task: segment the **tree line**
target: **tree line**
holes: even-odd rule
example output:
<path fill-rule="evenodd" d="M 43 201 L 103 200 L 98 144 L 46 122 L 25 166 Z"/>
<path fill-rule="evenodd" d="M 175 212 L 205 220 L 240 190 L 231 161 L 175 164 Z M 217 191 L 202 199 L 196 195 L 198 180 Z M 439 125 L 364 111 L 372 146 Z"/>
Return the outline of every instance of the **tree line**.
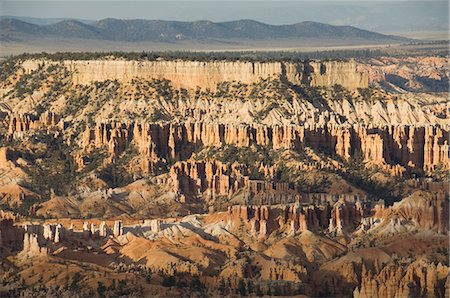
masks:
<path fill-rule="evenodd" d="M 109 52 L 64 52 L 48 53 L 44 52 L 40 53 L 26 53 L 10 57 L 18 60 L 37 59 L 45 59 L 54 61 L 75 60 L 93 60 L 115 58 L 137 61 L 150 61 L 159 59 L 168 60 L 174 60 L 209 61 L 219 60 L 232 61 L 241 61 L 252 62 L 256 61 L 265 62 L 285 61 L 292 62 L 299 62 L 316 59 L 325 60 L 345 60 L 353 58 L 368 58 L 384 56 L 387 54 L 379 49 L 364 49 L 352 50 L 334 50 L 307 52 L 281 51 L 252 51 L 208 52 L 178 51 L 161 51 L 125 52 L 121 51 Z"/>

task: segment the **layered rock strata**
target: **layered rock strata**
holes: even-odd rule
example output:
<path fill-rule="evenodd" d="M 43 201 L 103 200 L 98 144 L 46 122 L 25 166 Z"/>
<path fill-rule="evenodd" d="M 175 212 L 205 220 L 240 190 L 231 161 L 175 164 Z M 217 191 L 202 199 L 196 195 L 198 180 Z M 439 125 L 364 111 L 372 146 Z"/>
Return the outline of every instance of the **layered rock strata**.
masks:
<path fill-rule="evenodd" d="M 233 145 L 237 147 L 248 147 L 253 144 L 272 149 L 286 149 L 299 150 L 305 147 L 309 147 L 321 150 L 331 150 L 346 161 L 357 154 L 361 153 L 364 161 L 380 165 L 385 164 L 393 166 L 398 165 L 412 169 L 420 169 L 430 173 L 436 166 L 441 165 L 445 168 L 450 168 L 449 153 L 449 131 L 439 127 L 392 126 L 383 128 L 348 127 L 335 125 L 313 126 L 253 126 L 243 125 L 237 126 L 221 124 L 191 123 L 180 125 L 143 124 L 139 123 L 123 124 L 112 123 L 110 124 L 97 124 L 94 129 L 87 128 L 83 136 L 81 147 L 87 148 L 91 143 L 97 147 L 106 145 L 111 155 L 111 159 L 117 158 L 129 144 L 134 143 L 143 157 L 143 169 L 152 172 L 158 168 L 158 164 L 163 160 L 185 159 L 190 152 L 185 149 L 191 145 L 198 145 L 219 147 L 225 144 Z"/>
<path fill-rule="evenodd" d="M 113 123 L 98 123 L 95 127 L 86 129 L 81 139 L 80 148 L 87 148 L 91 144 L 96 147 L 107 146 L 112 163 L 132 143 L 136 145 L 142 157 L 142 168 L 148 172 L 155 172 L 164 160 L 170 159 L 174 160 L 187 158 L 190 152 L 184 149 L 190 145 L 198 145 L 219 147 L 225 144 L 233 145 L 237 147 L 248 147 L 253 144 L 262 146 L 272 149 L 286 149 L 299 150 L 305 147 L 310 147 L 317 149 L 330 150 L 345 160 L 361 152 L 364 161 L 380 165 L 387 164 L 392 166 L 399 165 L 405 168 L 420 169 L 428 173 L 432 172 L 438 165 L 450 169 L 449 150 L 449 131 L 438 126 L 415 127 L 411 126 L 392 126 L 376 128 L 352 127 L 333 125 L 315 126 L 311 125 L 299 126 L 292 125 L 286 126 L 260 126 L 195 123 L 187 123 L 183 125 L 165 124 L 131 123 L 127 124 Z M 57 116 L 52 114 L 43 116 L 38 120 L 32 120 L 26 116 L 10 117 L 8 129 L 11 135 L 41 129 L 64 128 L 64 123 L 56 121 Z"/>
<path fill-rule="evenodd" d="M 307 205 L 293 204 L 285 206 L 233 206 L 228 208 L 227 219 L 231 225 L 235 225 L 239 226 L 240 222 L 246 224 L 253 235 L 262 237 L 266 237 L 274 231 L 279 229 L 284 230 L 290 233 L 299 233 L 307 231 L 319 231 L 326 230 L 330 233 L 344 235 L 354 231 L 359 225 L 362 219 L 368 214 L 371 209 L 371 205 L 363 204 L 361 202 L 353 203 L 343 201 L 339 201 L 332 205 L 328 204 L 320 205 Z"/>
<path fill-rule="evenodd" d="M 71 72 L 71 78 L 75 84 L 89 84 L 96 81 L 114 80 L 129 81 L 134 78 L 153 79 L 166 79 L 171 81 L 175 88 L 194 89 L 198 87 L 205 89 L 215 90 L 218 83 L 226 81 L 236 81 L 248 84 L 254 83 L 262 79 L 266 79 L 270 77 L 283 79 L 297 85 L 304 84 L 312 86 L 331 86 L 338 84 L 350 89 L 363 88 L 368 88 L 368 74 L 357 71 L 356 62 L 320 61 L 295 63 L 275 62 L 238 62 L 216 61 L 203 62 L 197 61 L 136 61 L 114 60 L 94 60 L 78 61 L 63 61 L 64 66 Z M 28 73 L 37 69 L 43 62 L 52 63 L 48 61 L 28 60 L 23 62 L 22 66 Z"/>

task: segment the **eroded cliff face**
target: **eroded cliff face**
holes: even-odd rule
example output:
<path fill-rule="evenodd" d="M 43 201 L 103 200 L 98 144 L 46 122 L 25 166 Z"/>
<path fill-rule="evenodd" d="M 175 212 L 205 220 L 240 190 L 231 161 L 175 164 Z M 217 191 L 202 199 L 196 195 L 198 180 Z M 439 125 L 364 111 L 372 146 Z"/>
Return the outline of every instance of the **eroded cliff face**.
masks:
<path fill-rule="evenodd" d="M 220 147 L 225 144 L 244 148 L 256 145 L 275 150 L 279 149 L 300 150 L 306 147 L 329 150 L 335 153 L 344 160 L 355 158 L 355 154 L 361 153 L 364 161 L 381 165 L 399 166 L 410 169 L 420 169 L 429 173 L 433 171 L 438 164 L 448 169 L 450 165 L 448 154 L 449 147 L 448 143 L 449 132 L 439 127 L 399 127 L 373 128 L 355 127 L 351 128 L 331 125 L 317 126 L 254 126 L 242 125 L 238 126 L 218 124 L 195 123 L 180 125 L 166 125 L 133 123 L 129 124 L 108 123 L 96 125 L 94 129 L 88 128 L 84 133 L 80 147 L 87 148 L 91 144 L 97 147 L 107 146 L 112 158 L 117 158 L 131 143 L 135 143 L 143 158 L 147 159 L 145 171 L 155 170 L 155 165 L 163 159 L 184 159 L 190 153 L 185 149 L 195 145 Z"/>
<path fill-rule="evenodd" d="M 0 205 L 20 212 L 21 216 L 0 210 L 0 260 L 9 259 L 0 268 L 0 273 L 12 292 L 22 284 L 11 272 L 18 272 L 29 286 L 46 286 L 54 297 L 72 289 L 52 286 L 78 272 L 82 278 L 77 281 L 87 296 L 102 288 L 97 280 L 107 286 L 107 296 L 125 295 L 123 281 L 118 289 L 113 286 L 123 280 L 135 289 L 143 288 L 140 296 L 168 293 L 175 295 L 206 293 L 219 295 L 287 295 L 376 297 L 443 296 L 448 287 L 448 221 L 449 119 L 447 94 L 395 93 L 386 90 L 367 86 L 367 72 L 353 62 L 319 61 L 304 63 L 149 61 L 106 60 L 93 61 L 24 61 L 0 85 Z M 371 84 L 383 86 L 401 66 L 385 66 L 390 61 L 378 61 L 369 74 L 385 72 L 386 76 L 371 77 Z M 432 60 L 439 79 L 442 72 L 439 61 Z"/>
<path fill-rule="evenodd" d="M 362 279 L 361 286 L 355 289 L 353 294 L 355 298 L 370 297 L 406 297 L 411 296 L 434 297 L 445 297 L 446 293 L 445 289 L 438 285 L 445 283 L 448 270 L 440 263 L 437 265 L 419 261 L 410 265 L 404 269 L 398 269 L 393 266 L 387 266 L 377 274 L 372 275 L 370 271 L 364 270 L 362 274 Z"/>
<path fill-rule="evenodd" d="M 333 153 L 344 161 L 349 162 L 355 159 L 360 159 L 368 165 L 381 167 L 393 176 L 399 176 L 417 171 L 431 174 L 437 169 L 450 169 L 448 150 L 449 132 L 439 127 L 392 126 L 381 128 L 350 127 L 335 125 L 313 126 L 269 126 L 261 125 L 257 126 L 208 123 L 163 124 L 133 123 L 114 123 L 99 123 L 92 127 L 87 126 L 84 132 L 80 134 L 77 145 L 80 149 L 72 153 L 80 171 L 89 163 L 89 156 L 93 150 L 106 148 L 108 154 L 104 164 L 113 164 L 119 160 L 123 154 L 132 148 L 136 149 L 137 168 L 144 173 L 153 175 L 164 173 L 168 162 L 189 159 L 198 147 L 219 148 L 230 146 L 238 148 L 248 148 L 254 146 L 259 146 L 268 150 L 291 150 L 295 152 L 303 152 L 306 148 Z M 294 190 L 276 191 L 277 187 L 251 187 L 250 171 L 240 164 L 217 162 L 213 160 L 195 161 L 190 160 L 176 163 L 168 168 L 173 186 L 172 190 L 183 203 L 201 194 L 207 201 L 213 200 L 218 196 L 233 197 L 237 191 L 244 189 L 243 200 L 250 202 L 280 202 L 291 203 L 297 201 L 298 193 Z M 10 138 L 20 138 L 26 133 L 43 130 L 55 136 L 64 132 L 65 123 L 57 120 L 59 116 L 46 114 L 39 119 L 33 120 L 25 116 L 14 117 L 9 120 L 8 130 Z M 272 179 L 281 166 L 267 164 L 260 162 L 254 165 L 264 176 Z M 340 166 L 328 162 L 325 167 L 332 169 Z M 323 167 L 316 162 L 311 168 Z M 265 189 L 260 193 L 251 189 Z M 308 166 L 301 166 L 306 170 Z"/>
<path fill-rule="evenodd" d="M 44 262 L 48 267 L 49 274 L 42 274 L 41 286 L 49 287 L 57 266 L 48 266 L 57 260 L 57 264 L 76 262 L 90 269 L 78 271 L 84 285 L 82 293 L 97 286 L 89 284 L 85 277 L 94 273 L 104 276 L 103 282 L 111 283 L 111 279 L 118 278 L 137 281 L 138 285 L 145 281 L 140 278 L 151 276 L 152 283 L 143 290 L 147 295 L 155 287 L 165 289 L 167 276 L 175 276 L 178 282 L 196 280 L 211 291 L 220 294 L 226 294 L 228 290 L 223 285 L 234 288 L 242 287 L 240 294 L 271 294 L 274 290 L 285 295 L 332 296 L 352 295 L 356 297 L 446 297 L 449 269 L 446 256 L 442 252 L 448 242 L 448 206 L 440 205 L 445 198 L 429 196 L 424 192 L 418 192 L 389 208 L 382 201 L 374 202 L 362 197 L 352 199 L 343 197 L 324 202 L 265 205 L 233 205 L 223 212 L 211 212 L 207 214 L 193 214 L 178 218 L 163 217 L 142 220 L 54 219 L 33 223 L 1 213 L 0 232 L 3 249 L 0 255 L 7 255 L 15 265 L 14 270 L 21 273 L 29 285 L 34 285 L 35 270 Z M 74 274 L 63 265 L 62 276 Z M 9 275 L 4 274 L 5 280 L 16 283 Z M 436 215 L 446 221 L 438 222 Z M 402 221 L 410 221 L 405 224 L 398 224 Z"/>
<path fill-rule="evenodd" d="M 171 81 L 175 88 L 193 89 L 198 88 L 215 90 L 220 82 L 238 82 L 246 84 L 252 84 L 262 79 L 277 78 L 288 81 L 297 85 L 303 84 L 315 87 L 321 86 L 330 87 L 337 84 L 349 89 L 368 88 L 368 74 L 357 71 L 356 62 L 336 62 L 338 61 L 303 63 L 267 62 L 238 62 L 216 61 L 203 62 L 197 61 L 135 61 L 113 60 L 89 60 L 87 61 L 64 61 L 63 65 L 71 72 L 71 78 L 75 84 L 90 84 L 96 81 L 115 80 L 126 82 L 136 78 L 149 80 L 154 79 L 165 79 Z M 30 60 L 21 63 L 27 73 L 37 69 L 39 64 L 52 62 Z"/>
<path fill-rule="evenodd" d="M 277 230 L 282 230 L 288 234 L 293 235 L 308 232 L 326 231 L 333 235 L 341 236 L 351 234 L 360 225 L 361 219 L 371 211 L 371 203 L 361 202 L 358 197 L 356 202 L 345 201 L 345 199 L 339 199 L 331 204 L 327 203 L 323 204 L 287 204 L 288 206 L 234 206 L 228 208 L 227 220 L 229 221 L 230 229 L 237 229 L 240 224 L 244 224 L 254 237 L 265 238 Z M 300 197 L 298 202 L 304 202 Z"/>
<path fill-rule="evenodd" d="M 264 63 L 214 61 L 206 62 L 178 61 L 131 61 L 108 59 L 93 61 L 68 61 L 58 62 L 27 60 L 16 69 L 16 74 L 1 84 L 5 91 L 0 107 L 3 119 L 3 141 L 18 144 L 15 152 L 24 158 L 4 162 L 3 176 L 14 182 L 13 189 L 4 181 L 3 201 L 11 206 L 27 198 L 34 199 L 44 197 L 51 202 L 42 205 L 40 213 L 49 212 L 60 215 L 52 206 L 59 204 L 67 207 L 70 217 L 84 214 L 89 208 L 67 198 L 68 190 L 56 191 L 56 196 L 39 188 L 39 172 L 33 170 L 35 153 L 56 150 L 55 157 L 45 159 L 61 164 L 61 169 L 70 169 L 81 187 L 83 199 L 116 198 L 107 188 L 115 189 L 148 176 L 167 175 L 156 179 L 155 184 L 164 183 L 171 199 L 182 206 L 201 203 L 205 209 L 220 202 L 221 198 L 256 204 L 291 203 L 308 193 L 330 192 L 341 194 L 359 192 L 361 185 L 371 191 L 361 180 L 376 180 L 383 185 L 390 184 L 390 176 L 400 180 L 424 176 L 442 180 L 450 166 L 448 154 L 449 120 L 444 111 L 448 103 L 438 95 L 422 95 L 414 94 L 394 95 L 379 89 L 354 90 L 364 77 L 354 62 L 318 61 L 297 64 L 286 62 Z M 179 82 L 203 83 L 206 90 L 179 90 Z M 143 204 L 130 202 L 125 203 L 120 210 L 138 210 Z M 75 77 L 85 72 L 90 76 L 81 86 Z M 118 166 L 126 174 L 120 178 L 111 174 Z M 145 201 L 160 195 L 145 190 Z M 351 90 L 333 86 L 340 81 L 345 82 Z M 118 213 L 108 202 L 104 212 Z M 31 182 L 38 194 L 25 191 Z M 216 85 L 216 92 L 207 91 L 209 85 Z M 77 65 L 87 68 L 78 74 Z M 221 82 L 236 77 L 241 81 Z M 91 82 L 97 74 L 102 81 Z M 152 74 L 162 75 L 155 80 Z M 21 170 L 20 182 L 17 174 Z M 50 79 L 41 81 L 47 75 Z M 162 77 L 167 74 L 175 77 Z"/>
<path fill-rule="evenodd" d="M 311 68 L 312 71 L 308 77 L 301 79 L 304 80 L 309 80 L 311 86 L 326 86 L 330 87 L 336 85 L 340 85 L 347 89 L 368 88 L 368 74 L 365 72 L 359 71 L 355 62 L 346 62 L 346 63 L 335 61 L 327 61 L 325 62 L 312 62 L 303 66 L 306 69 Z"/>
<path fill-rule="evenodd" d="M 368 62 L 359 64 L 360 70 L 369 74 L 369 84 L 375 86 L 381 86 L 391 91 L 399 92 L 403 92 L 407 91 L 411 92 L 447 92 L 449 87 L 449 82 L 448 57 L 428 57 L 421 56 L 417 57 L 406 57 L 402 58 L 392 57 L 371 58 Z"/>

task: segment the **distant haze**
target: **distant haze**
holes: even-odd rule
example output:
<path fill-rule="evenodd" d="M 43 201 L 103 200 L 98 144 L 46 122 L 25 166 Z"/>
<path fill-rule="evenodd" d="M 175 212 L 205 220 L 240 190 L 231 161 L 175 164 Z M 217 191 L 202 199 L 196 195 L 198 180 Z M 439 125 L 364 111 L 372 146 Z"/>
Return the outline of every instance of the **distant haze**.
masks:
<path fill-rule="evenodd" d="M 66 18 L 84 20 L 97 20 L 105 18 L 138 19 L 151 19 L 184 21 L 207 20 L 217 22 L 244 19 L 251 19 L 271 24 L 291 24 L 306 21 L 314 21 L 337 25 L 349 25 L 384 33 L 403 32 L 448 31 L 449 18 L 448 14 L 449 8 L 449 1 L 362 1 L 354 2 L 332 1 L 294 1 L 290 2 L 260 1 L 248 1 L 244 2 L 224 1 L 195 2 L 191 1 L 167 1 L 163 2 L 149 1 L 58 1 L 0 1 L 0 15 L 7 16 L 32 17 L 25 20 L 39 24 L 47 24 Z M 40 20 L 31 18 L 46 18 L 46 20 Z"/>

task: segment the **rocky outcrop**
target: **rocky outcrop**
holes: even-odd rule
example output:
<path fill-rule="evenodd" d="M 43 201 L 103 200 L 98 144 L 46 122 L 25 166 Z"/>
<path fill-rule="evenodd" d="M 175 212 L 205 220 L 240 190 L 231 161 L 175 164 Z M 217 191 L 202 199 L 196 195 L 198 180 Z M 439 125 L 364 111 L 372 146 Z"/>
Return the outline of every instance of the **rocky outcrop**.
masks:
<path fill-rule="evenodd" d="M 157 276 L 191 275 L 199 278 L 209 288 L 214 289 L 224 280 L 236 289 L 245 280 L 261 280 L 267 283 L 282 284 L 281 288 L 273 287 L 265 289 L 263 293 L 282 293 L 293 296 L 299 290 L 286 282 L 300 283 L 305 286 L 301 290 L 304 295 L 313 296 L 400 297 L 444 297 L 448 283 L 449 268 L 443 262 L 448 239 L 442 221 L 448 222 L 448 203 L 443 196 L 426 196 L 424 191 L 388 208 L 383 202 L 373 202 L 354 195 L 331 197 L 319 193 L 311 198 L 312 203 L 304 203 L 259 206 L 237 205 L 228 208 L 227 212 L 211 212 L 207 214 L 194 214 L 179 218 L 158 218 L 141 221 L 129 219 L 126 226 L 120 219 L 114 222 L 113 236 L 106 239 L 94 236 L 106 230 L 106 223 L 94 221 L 71 220 L 69 232 L 60 240 L 62 225 L 51 221 L 33 225 L 26 223 L 15 226 L 0 221 L 1 238 L 4 246 L 4 231 L 12 228 L 16 234 L 23 228 L 25 232 L 23 248 L 16 259 L 22 262 L 29 257 L 44 256 L 52 252 L 49 258 L 76 260 L 81 263 L 105 262 L 109 268 L 122 274 L 150 272 L 154 282 L 158 282 Z M 402 228 L 395 233 L 380 236 L 378 228 L 393 223 L 397 227 L 408 226 L 405 221 L 417 223 L 413 234 Z M 409 255 L 416 252 L 422 256 L 416 259 Z M 83 229 L 75 231 L 74 224 L 78 226 L 83 225 Z M 431 263 L 430 257 L 437 260 Z"/>
<path fill-rule="evenodd" d="M 16 134 L 14 135 L 19 136 L 23 133 L 28 131 L 43 130 L 49 131 L 56 128 L 61 130 L 64 129 L 64 122 L 60 121 L 60 117 L 53 113 L 45 112 L 37 118 L 33 116 L 29 115 L 20 114 L 16 115 L 10 115 L 9 119 L 8 128 L 8 133 L 11 135 Z"/>
<path fill-rule="evenodd" d="M 208 200 L 212 200 L 219 196 L 224 196 L 230 198 L 238 191 L 243 189 L 244 200 L 249 204 L 260 204 L 293 203 L 300 200 L 300 195 L 286 183 L 282 183 L 254 180 L 250 180 L 248 169 L 242 165 L 236 163 L 232 164 L 228 164 L 217 161 L 189 161 L 175 163 L 170 169 L 169 176 L 173 186 L 173 192 L 186 195 L 190 197 L 199 194 L 203 194 Z"/>
<path fill-rule="evenodd" d="M 330 150 L 344 159 L 348 159 L 361 152 L 364 161 L 379 165 L 400 166 L 409 169 L 420 169 L 431 173 L 439 164 L 445 168 L 450 168 L 450 162 L 448 154 L 449 146 L 449 131 L 438 127 L 393 126 L 380 128 L 350 127 L 333 125 L 315 126 L 265 126 L 233 125 L 197 123 L 187 123 L 183 125 L 144 124 L 140 123 L 121 124 L 115 123 L 106 124 L 102 123 L 96 125 L 93 129 L 87 128 L 80 144 L 82 148 L 87 148 L 91 144 L 96 147 L 107 146 L 112 162 L 132 143 L 136 145 L 142 158 L 142 166 L 144 171 L 152 172 L 157 170 L 163 162 L 169 159 L 173 160 L 184 159 L 189 156 L 190 152 L 187 148 L 197 145 L 220 147 L 224 144 L 229 144 L 238 147 L 249 147 L 252 143 L 273 149 L 285 149 L 300 150 L 305 147 L 310 147 L 321 150 Z M 393 172 L 403 172 L 393 168 Z"/>
<path fill-rule="evenodd" d="M 155 233 L 159 233 L 162 229 L 162 227 L 163 221 L 160 219 L 145 219 L 143 223 L 143 226 L 149 228 L 151 232 Z"/>
<path fill-rule="evenodd" d="M 449 229 L 448 225 L 449 213 L 448 200 L 442 192 L 433 196 L 425 192 L 418 192 L 386 209 L 383 201 L 377 202 L 364 201 L 360 199 L 346 201 L 342 196 L 338 201 L 324 200 L 320 202 L 283 205 L 248 206 L 238 205 L 229 207 L 227 213 L 227 221 L 231 227 L 237 228 L 243 224 L 253 236 L 266 237 L 276 230 L 291 233 L 301 233 L 305 231 L 325 231 L 331 235 L 340 236 L 349 236 L 354 232 L 358 234 L 364 233 L 374 227 L 381 227 L 374 232 L 381 233 L 395 229 L 394 224 L 403 227 L 395 231 L 399 233 L 406 230 L 403 221 L 412 221 L 419 230 L 428 231 L 433 231 L 438 234 L 445 234 Z"/>
<path fill-rule="evenodd" d="M 42 233 L 44 239 L 55 243 L 59 243 L 60 242 L 64 239 L 65 235 L 65 230 L 61 224 L 50 224 L 44 223 L 42 226 L 43 231 L 43 235 Z"/>
<path fill-rule="evenodd" d="M 353 294 L 353 297 L 361 298 L 366 297 L 444 297 L 445 290 L 444 285 L 450 271 L 448 267 L 440 263 L 436 264 L 421 260 L 411 262 L 407 262 L 401 265 L 390 260 L 388 255 L 380 254 L 380 250 L 375 249 L 371 251 L 374 259 L 357 257 L 358 253 L 352 254 L 350 258 L 344 258 L 336 262 L 331 262 L 323 266 L 313 277 L 318 285 L 323 285 L 315 290 L 315 295 L 340 296 Z M 376 258 L 382 258 L 382 260 Z"/>
<path fill-rule="evenodd" d="M 53 226 L 48 224 L 43 224 L 43 235 L 44 239 L 49 240 L 53 240 L 54 236 Z"/>
<path fill-rule="evenodd" d="M 403 92 L 407 91 L 414 92 L 434 92 L 438 91 L 443 92 L 447 92 L 449 87 L 449 72 L 447 66 L 449 62 L 448 57 L 420 57 L 387 57 L 373 58 L 366 62 L 361 63 L 357 66 L 361 71 L 367 73 L 369 78 L 369 84 L 373 86 L 380 86 L 391 91 Z"/>
<path fill-rule="evenodd" d="M 62 230 L 63 228 L 61 224 L 57 224 L 55 230 L 55 234 L 54 241 L 55 243 L 59 243 L 62 239 L 63 238 L 62 235 Z"/>
<path fill-rule="evenodd" d="M 392 209 L 393 214 L 389 215 L 389 216 L 411 221 L 419 228 L 425 230 L 431 230 L 445 235 L 449 230 L 449 202 L 448 197 L 444 192 L 440 191 L 434 194 L 422 191 L 418 191 L 399 202 L 395 203 Z"/>
<path fill-rule="evenodd" d="M 307 231 L 327 231 L 332 234 L 339 235 L 350 234 L 358 227 L 364 215 L 369 213 L 371 209 L 371 205 L 364 205 L 360 202 L 354 203 L 346 202 L 341 200 L 332 205 L 327 204 L 321 205 L 305 205 L 293 204 L 285 206 L 241 206 L 237 205 L 228 208 L 227 219 L 231 225 L 238 226 L 243 222 L 252 235 L 262 237 L 266 237 L 276 230 L 283 230 L 288 233 L 301 233 Z"/>
<path fill-rule="evenodd" d="M 117 237 L 123 235 L 123 225 L 121 220 L 117 220 L 114 222 L 113 233 L 114 237 Z"/>
<path fill-rule="evenodd" d="M 21 217 L 17 214 L 10 211 L 7 211 L 0 209 L 0 219 L 8 220 L 13 221 L 19 220 L 20 218 Z"/>
<path fill-rule="evenodd" d="M 24 236 L 23 245 L 23 249 L 20 253 L 21 256 L 30 257 L 40 256 L 47 255 L 49 250 L 45 247 L 41 247 L 38 240 L 38 235 L 35 233 L 25 233 Z"/>
<path fill-rule="evenodd" d="M 419 261 L 403 268 L 392 265 L 385 266 L 379 273 L 374 273 L 364 268 L 362 272 L 361 281 L 361 285 L 354 290 L 353 295 L 355 298 L 376 297 L 445 297 L 444 288 L 440 285 L 444 284 L 449 273 L 449 268 L 440 263 L 436 266 L 434 263 L 428 264 Z"/>
<path fill-rule="evenodd" d="M 345 230 L 349 228 L 353 231 L 360 223 L 364 217 L 365 213 L 368 213 L 368 209 L 364 210 L 363 205 L 359 201 L 354 204 L 349 205 L 348 203 L 343 200 L 340 200 L 334 204 L 331 210 L 331 215 L 329 220 L 329 224 L 328 231 L 335 234 L 340 235 L 346 234 Z"/>
<path fill-rule="evenodd" d="M 75 61 L 64 61 L 64 66 L 70 71 L 72 81 L 76 84 L 89 84 L 96 81 L 114 80 L 129 81 L 135 78 L 154 79 L 165 79 L 170 81 L 175 88 L 194 89 L 198 87 L 212 90 L 216 89 L 218 83 L 228 81 L 235 81 L 251 85 L 261 79 L 266 79 L 270 77 L 277 77 L 295 84 L 304 84 L 312 86 L 331 86 L 338 84 L 350 89 L 367 88 L 368 84 L 368 75 L 358 71 L 355 61 L 345 62 L 336 61 L 287 63 L 283 62 L 245 62 L 211 61 L 205 62 L 176 60 L 178 61 L 136 61 L 114 60 L 79 60 Z M 36 69 L 43 61 L 29 60 L 21 63 L 27 73 Z"/>
<path fill-rule="evenodd" d="M 329 61 L 317 62 L 313 61 L 303 67 L 311 69 L 312 71 L 307 79 L 309 80 L 311 86 L 329 86 L 340 85 L 348 89 L 367 88 L 368 86 L 368 73 L 358 71 L 357 66 L 355 62 L 349 62 Z"/>
<path fill-rule="evenodd" d="M 106 237 L 108 234 L 108 230 L 105 222 L 103 221 L 102 221 L 99 226 L 99 236 L 102 237 Z"/>
<path fill-rule="evenodd" d="M 14 151 L 9 148 L 5 147 L 1 147 L 0 150 L 0 168 L 2 169 L 11 167 L 11 161 L 15 160 L 16 159 L 16 155 Z"/>

